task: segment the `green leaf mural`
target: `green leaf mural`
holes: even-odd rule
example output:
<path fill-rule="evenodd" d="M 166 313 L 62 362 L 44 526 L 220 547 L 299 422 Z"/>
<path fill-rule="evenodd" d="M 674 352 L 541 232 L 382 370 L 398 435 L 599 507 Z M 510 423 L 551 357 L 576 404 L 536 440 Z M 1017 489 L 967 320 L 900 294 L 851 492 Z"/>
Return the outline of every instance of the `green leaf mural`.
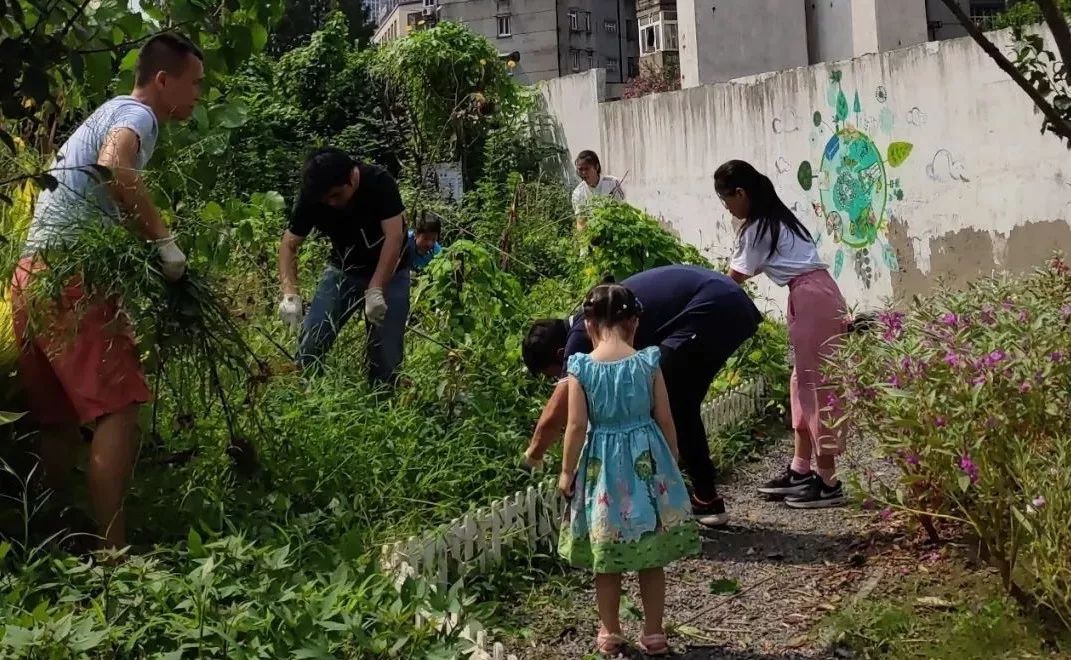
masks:
<path fill-rule="evenodd" d="M 839 278 L 840 275 L 843 269 L 844 261 L 844 250 L 839 248 L 835 256 L 834 265 L 834 271 L 833 273 L 835 278 Z"/>
<path fill-rule="evenodd" d="M 861 101 L 858 92 L 856 92 L 854 97 L 854 101 L 853 110 L 855 114 L 859 114 L 862 112 Z"/>
<path fill-rule="evenodd" d="M 822 122 L 822 113 L 816 110 L 813 114 L 812 120 L 815 127 L 819 127 Z"/>
<path fill-rule="evenodd" d="M 805 191 L 810 191 L 812 187 L 814 178 L 812 164 L 808 161 L 802 161 L 798 169 L 797 178 L 799 183 Z"/>
<path fill-rule="evenodd" d="M 906 142 L 891 142 L 888 148 L 887 155 L 887 160 L 890 166 L 894 168 L 898 167 L 904 163 L 909 157 L 913 149 L 913 144 Z"/>
<path fill-rule="evenodd" d="M 847 119 L 849 112 L 848 101 L 842 90 L 837 95 L 836 114 L 836 122 L 842 122 Z"/>

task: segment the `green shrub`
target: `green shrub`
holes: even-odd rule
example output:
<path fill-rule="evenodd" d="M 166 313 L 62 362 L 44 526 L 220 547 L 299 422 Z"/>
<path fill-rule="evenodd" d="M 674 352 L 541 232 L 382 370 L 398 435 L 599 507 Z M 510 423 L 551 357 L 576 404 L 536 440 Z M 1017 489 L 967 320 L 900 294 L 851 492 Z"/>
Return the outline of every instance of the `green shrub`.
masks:
<path fill-rule="evenodd" d="M 967 521 L 977 534 L 984 551 L 1000 569 L 1006 586 L 1024 590 L 1071 624 L 1071 526 L 1071 418 L 1066 414 L 1071 400 L 1071 362 L 1067 338 L 1071 313 L 1071 274 L 1061 260 L 1055 259 L 1045 268 L 1022 278 L 1001 277 L 980 279 L 961 292 L 942 290 L 914 304 L 907 312 L 885 311 L 875 331 L 849 336 L 829 371 L 835 389 L 825 396 L 842 397 L 847 410 L 844 423 L 877 440 L 882 452 L 903 468 L 899 488 L 887 497 L 896 506 L 932 516 L 947 516 Z"/>

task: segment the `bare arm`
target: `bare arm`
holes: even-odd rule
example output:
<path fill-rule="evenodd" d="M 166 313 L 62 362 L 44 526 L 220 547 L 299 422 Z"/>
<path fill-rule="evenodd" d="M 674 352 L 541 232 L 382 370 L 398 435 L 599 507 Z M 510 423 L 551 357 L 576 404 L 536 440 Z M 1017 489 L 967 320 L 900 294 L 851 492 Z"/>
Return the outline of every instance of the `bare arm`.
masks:
<path fill-rule="evenodd" d="M 281 288 L 284 295 L 294 295 L 299 293 L 298 278 L 297 254 L 305 238 L 286 230 L 281 240 L 278 259 L 278 265 Z"/>
<path fill-rule="evenodd" d="M 668 393 L 662 373 L 660 369 L 656 373 L 654 381 L 654 396 L 653 417 L 660 428 L 675 458 L 679 460 L 679 452 L 676 431 L 671 412 Z"/>
<path fill-rule="evenodd" d="M 737 284 L 742 284 L 751 278 L 753 276 L 746 275 L 735 270 L 730 269 L 730 276 Z"/>
<path fill-rule="evenodd" d="M 134 234 L 147 240 L 159 240 L 170 235 L 137 169 L 137 157 L 140 147 L 140 139 L 136 132 L 129 128 L 117 128 L 108 134 L 98 154 L 97 164 L 109 169 L 112 175 L 108 187 L 109 194 L 130 221 L 127 227 Z"/>
<path fill-rule="evenodd" d="M 557 384 L 537 423 L 526 454 L 534 460 L 540 460 L 549 448 L 558 438 L 565 427 L 568 414 L 568 381 L 563 380 Z"/>
<path fill-rule="evenodd" d="M 384 241 L 376 268 L 369 284 L 369 288 L 383 288 L 389 280 L 397 267 L 405 240 L 404 224 L 401 214 L 392 218 L 385 220 L 381 223 L 384 236 Z"/>
<path fill-rule="evenodd" d="M 582 448 L 586 437 L 588 425 L 588 414 L 586 396 L 580 382 L 574 377 L 570 377 L 567 382 L 568 386 L 568 420 L 565 433 L 565 443 L 561 470 L 563 474 L 574 474 L 576 470 Z"/>

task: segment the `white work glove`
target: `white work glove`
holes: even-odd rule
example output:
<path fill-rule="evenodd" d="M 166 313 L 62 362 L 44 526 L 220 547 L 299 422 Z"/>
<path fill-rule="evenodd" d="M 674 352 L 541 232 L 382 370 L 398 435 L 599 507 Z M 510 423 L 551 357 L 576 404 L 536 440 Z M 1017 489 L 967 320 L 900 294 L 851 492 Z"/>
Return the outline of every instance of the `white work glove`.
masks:
<path fill-rule="evenodd" d="M 300 330 L 303 320 L 303 302 L 301 296 L 297 294 L 284 294 L 279 306 L 279 315 L 283 323 L 290 328 L 294 333 Z"/>
<path fill-rule="evenodd" d="M 154 241 L 157 249 L 161 264 L 161 271 L 166 279 L 173 282 L 181 279 L 185 273 L 187 265 L 187 259 L 183 252 L 176 245 L 174 237 L 170 236 Z"/>
<path fill-rule="evenodd" d="M 385 319 L 387 312 L 387 305 L 381 288 L 369 288 L 366 293 L 365 298 L 365 313 L 367 321 L 374 325 L 380 325 Z"/>

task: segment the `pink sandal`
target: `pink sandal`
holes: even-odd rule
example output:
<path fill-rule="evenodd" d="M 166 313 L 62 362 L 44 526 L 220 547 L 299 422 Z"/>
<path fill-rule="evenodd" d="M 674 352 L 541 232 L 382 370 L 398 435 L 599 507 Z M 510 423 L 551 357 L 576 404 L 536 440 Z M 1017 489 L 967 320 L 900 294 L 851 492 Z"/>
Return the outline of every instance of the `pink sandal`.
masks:
<path fill-rule="evenodd" d="M 670 651 L 666 635 L 661 633 L 643 635 L 639 641 L 639 648 L 645 655 L 652 656 L 661 656 L 668 655 Z"/>
<path fill-rule="evenodd" d="M 607 632 L 607 631 L 601 628 L 597 638 L 597 648 L 600 655 L 611 658 L 618 656 L 622 653 L 624 646 L 624 640 L 620 635 Z"/>

